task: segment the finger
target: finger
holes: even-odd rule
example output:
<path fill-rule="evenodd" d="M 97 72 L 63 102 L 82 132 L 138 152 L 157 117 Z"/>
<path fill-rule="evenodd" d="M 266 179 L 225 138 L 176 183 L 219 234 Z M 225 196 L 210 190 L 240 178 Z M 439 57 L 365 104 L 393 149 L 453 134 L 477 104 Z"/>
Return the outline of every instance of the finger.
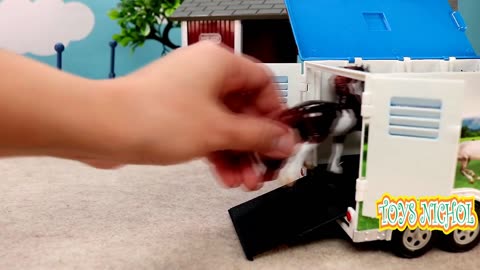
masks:
<path fill-rule="evenodd" d="M 117 163 L 113 162 L 96 160 L 80 160 L 80 162 L 81 162 L 95 168 L 100 169 L 115 169 L 120 168 L 124 166 L 124 164 Z"/>
<path fill-rule="evenodd" d="M 240 69 L 240 71 L 236 70 L 232 71 L 239 75 L 238 79 L 244 80 L 239 82 L 243 87 L 238 88 L 244 91 L 249 91 L 254 95 L 256 108 L 263 114 L 267 114 L 277 110 L 282 110 L 286 108 L 284 104 L 280 102 L 280 94 L 273 80 L 274 74 L 266 64 L 262 63 L 256 58 L 246 55 L 242 55 L 244 59 L 245 65 L 244 66 L 240 65 L 234 67 Z M 263 87 L 258 86 L 263 82 Z M 253 77 L 254 73 L 258 77 Z M 233 91 L 235 91 L 235 87 Z"/>
<path fill-rule="evenodd" d="M 272 181 L 276 179 L 278 177 L 280 169 L 267 169 L 263 177 L 262 181 L 265 182 Z"/>
<path fill-rule="evenodd" d="M 263 186 L 262 177 L 261 177 L 256 173 L 252 163 L 252 166 L 250 166 L 244 167 L 243 172 L 243 179 L 244 187 L 248 189 L 250 191 L 255 191 L 259 189 Z"/>
<path fill-rule="evenodd" d="M 280 97 L 276 94 L 273 96 L 266 94 L 269 91 L 253 92 L 244 92 L 240 91 L 238 92 L 231 92 L 222 97 L 222 101 L 228 110 L 237 113 L 244 113 L 252 115 L 264 116 L 272 119 L 276 119 L 274 117 L 279 115 L 287 109 L 286 105 L 280 102 Z"/>
<path fill-rule="evenodd" d="M 213 165 L 214 163 L 215 170 L 218 176 L 223 182 L 226 185 L 231 188 L 240 186 L 242 183 L 245 190 L 252 191 L 260 189 L 263 185 L 263 175 L 261 170 L 256 167 L 254 156 L 252 153 L 247 153 L 231 151 L 221 151 L 211 154 L 208 159 Z"/>
<path fill-rule="evenodd" d="M 207 157 L 208 161 L 210 162 L 217 177 L 217 180 L 220 180 L 221 184 L 222 184 L 230 188 L 239 187 L 243 181 L 241 172 L 240 167 L 236 163 L 232 161 L 231 155 L 226 152 L 228 151 L 215 152 L 211 154 Z"/>
<path fill-rule="evenodd" d="M 251 100 L 251 104 L 255 106 L 259 113 L 264 115 L 275 111 L 282 110 L 286 109 L 286 107 L 281 101 L 280 91 L 274 83 L 271 77 L 274 76 L 267 72 L 268 80 L 262 85 L 258 84 L 255 86 L 256 81 L 253 81 L 254 78 L 247 79 L 246 85 L 245 89 L 249 89 L 252 96 Z M 259 76 L 263 71 L 258 71 Z M 251 89 L 249 87 L 258 87 Z M 252 76 L 248 74 L 244 76 Z M 257 67 L 261 67 L 258 64 Z M 264 68 L 259 70 L 265 70 Z M 252 86 L 248 86 L 249 83 Z"/>
<path fill-rule="evenodd" d="M 224 79 L 220 88 L 222 95 L 227 95 L 231 93 L 240 91 L 248 93 L 255 97 L 255 103 L 257 106 L 259 111 L 263 113 L 268 113 L 272 111 L 282 109 L 283 105 L 280 101 L 280 96 L 273 82 L 273 73 L 268 69 L 266 65 L 256 62 L 248 57 L 236 55 L 227 51 L 225 51 L 222 57 L 224 59 L 223 64 Z"/>
<path fill-rule="evenodd" d="M 269 151 L 262 152 L 262 153 L 265 157 L 266 158 L 271 158 L 269 159 L 280 161 L 287 157 L 287 152 L 281 150 L 281 148 L 274 148 L 273 150 Z M 292 148 L 289 148 L 288 155 L 289 157 L 293 152 L 297 151 L 297 149 L 300 142 L 301 144 L 301 139 L 298 135 L 295 130 L 289 129 L 289 135 L 288 135 L 284 137 L 288 137 L 288 139 L 293 146 L 293 150 L 290 149 Z"/>
<path fill-rule="evenodd" d="M 228 166 L 223 166 L 226 164 L 222 163 L 218 163 L 215 167 L 215 171 L 217 176 L 217 180 L 219 180 L 221 184 L 229 188 L 235 188 L 240 186 L 243 182 L 243 176 L 242 171 L 238 168 L 232 168 Z"/>
<path fill-rule="evenodd" d="M 244 174 L 243 179 L 245 188 L 251 191 L 259 190 L 263 185 L 264 174 L 266 170 L 265 166 L 259 158 L 258 155 L 259 154 L 251 153 L 247 156 L 249 157 L 249 162 L 245 168 L 243 172 Z"/>
<path fill-rule="evenodd" d="M 241 180 L 244 185 L 247 189 L 251 191 L 258 190 L 262 186 L 261 182 L 262 178 L 258 171 L 254 162 L 253 154 L 245 153 L 240 153 L 240 162 L 238 166 L 241 173 Z"/>
<path fill-rule="evenodd" d="M 255 98 L 255 104 L 262 112 L 267 113 L 273 110 L 281 109 L 283 105 L 280 101 L 278 93 L 272 81 L 273 73 L 264 64 L 260 64 L 258 60 L 248 56 L 236 54 L 223 46 L 206 41 L 203 41 L 184 49 L 182 59 L 186 59 L 191 60 L 186 55 L 192 54 L 196 56 L 201 55 L 205 60 L 190 64 L 198 67 L 205 76 L 216 78 L 207 82 L 214 84 L 207 87 L 213 90 L 212 94 L 216 95 L 225 96 L 234 92 L 246 92 L 252 94 Z M 172 55 L 163 59 L 163 62 L 170 61 L 179 61 L 171 56 L 176 55 L 173 51 Z"/>
<path fill-rule="evenodd" d="M 262 64 L 263 67 L 266 71 L 268 75 L 271 79 L 269 83 L 265 87 L 265 88 L 259 91 L 257 97 L 256 95 L 255 104 L 258 110 L 263 114 L 268 114 L 277 111 L 281 110 L 285 110 L 287 107 L 281 100 L 280 90 L 273 80 L 274 75 L 267 67 Z"/>
<path fill-rule="evenodd" d="M 294 150 L 296 143 L 294 135 L 289 128 L 268 118 L 255 117 L 248 115 L 232 114 L 224 113 L 216 127 L 215 137 L 218 141 L 216 146 L 220 149 L 227 149 L 248 152 L 256 152 L 261 154 L 270 153 L 277 153 L 280 158 L 289 156 Z"/>
<path fill-rule="evenodd" d="M 278 177 L 279 172 L 282 167 L 284 166 L 286 159 L 280 159 L 272 158 L 266 155 L 262 156 L 259 156 L 257 162 L 257 163 L 261 163 L 264 169 L 262 173 L 262 177 L 261 181 L 265 182 L 274 180 L 274 179 Z"/>
<path fill-rule="evenodd" d="M 216 178 L 220 183 L 220 184 L 229 188 L 234 188 L 240 186 L 243 181 L 241 171 L 236 168 L 231 168 L 227 166 L 226 167 L 224 163 L 220 162 L 217 162 L 219 163 L 213 164 L 213 170 L 216 176 Z"/>

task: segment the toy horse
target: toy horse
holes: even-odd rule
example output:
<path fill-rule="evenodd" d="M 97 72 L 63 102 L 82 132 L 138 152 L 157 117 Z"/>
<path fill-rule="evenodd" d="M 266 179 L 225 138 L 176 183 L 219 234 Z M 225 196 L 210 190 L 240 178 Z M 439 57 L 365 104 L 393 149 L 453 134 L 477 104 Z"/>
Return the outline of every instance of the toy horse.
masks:
<path fill-rule="evenodd" d="M 348 118 L 344 118 L 349 128 L 344 133 L 343 131 L 337 132 L 333 131 L 333 148 L 328 170 L 332 172 L 340 174 L 344 171 L 340 165 L 340 159 L 343 153 L 344 145 L 347 135 L 355 131 L 361 131 L 362 127 L 361 107 L 362 103 L 361 97 L 364 90 L 364 83 L 365 82 L 342 76 L 334 76 L 333 81 L 334 88 L 338 99 L 337 101 L 343 114 Z M 347 67 L 347 68 L 364 71 L 368 71 L 369 70 L 363 66 L 359 67 Z"/>
<path fill-rule="evenodd" d="M 337 102 L 317 101 L 307 101 L 285 111 L 279 116 L 279 120 L 288 125 L 298 132 L 301 142 L 295 154 L 284 162 L 277 179 L 283 183 L 290 183 L 297 179 L 300 172 L 304 167 L 309 156 L 317 146 L 330 136 L 333 137 L 332 151 L 329 162 L 328 169 L 330 172 L 340 174 L 343 172 L 340 162 L 343 151 L 344 145 L 347 135 L 355 131 L 360 131 L 362 127 L 361 116 L 361 97 L 364 87 L 364 82 L 341 76 L 336 76 L 332 78 L 334 90 L 337 96 Z M 368 71 L 363 67 L 346 67 L 357 70 Z"/>

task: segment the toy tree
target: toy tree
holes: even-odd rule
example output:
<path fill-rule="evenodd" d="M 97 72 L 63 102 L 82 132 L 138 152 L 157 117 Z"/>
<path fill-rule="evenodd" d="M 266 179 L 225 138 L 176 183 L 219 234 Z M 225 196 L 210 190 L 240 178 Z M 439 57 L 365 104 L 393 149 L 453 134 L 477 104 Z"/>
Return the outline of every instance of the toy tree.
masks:
<path fill-rule="evenodd" d="M 173 43 L 169 36 L 170 32 L 173 28 L 179 27 L 179 23 L 168 19 L 178 7 L 182 4 L 183 0 L 120 0 L 116 8 L 110 10 L 108 14 L 111 19 L 116 21 L 121 28 L 121 32 L 113 35 L 113 39 L 118 42 L 121 46 L 127 47 L 131 47 L 133 53 L 137 47 L 142 46 L 148 40 L 154 40 L 159 42 L 163 47 L 162 56 L 170 50 L 178 48 L 180 46 Z"/>

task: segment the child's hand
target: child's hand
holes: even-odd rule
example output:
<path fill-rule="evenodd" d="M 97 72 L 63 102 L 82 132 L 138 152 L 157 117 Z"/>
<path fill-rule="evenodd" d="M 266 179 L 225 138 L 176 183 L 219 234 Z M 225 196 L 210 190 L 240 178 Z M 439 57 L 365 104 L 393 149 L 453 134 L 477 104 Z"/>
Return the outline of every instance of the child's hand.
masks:
<path fill-rule="evenodd" d="M 123 163 L 146 164 L 172 164 L 205 157 L 211 162 L 221 180 L 228 186 L 235 187 L 243 184 L 249 189 L 257 189 L 263 181 L 271 180 L 255 174 L 253 163 L 247 158 L 254 152 L 274 157 L 283 158 L 291 154 L 295 143 L 291 130 L 272 120 L 272 115 L 283 109 L 276 89 L 267 70 L 249 59 L 237 56 L 222 47 L 207 42 L 203 42 L 186 48 L 178 49 L 161 59 L 128 76 L 106 82 L 105 94 L 111 104 L 110 111 L 113 116 L 111 123 L 113 137 L 121 134 L 120 144 L 116 145 L 113 153 L 99 159 Z"/>
<path fill-rule="evenodd" d="M 162 165 L 179 163 L 198 158 L 207 158 L 214 166 L 221 180 L 229 186 L 237 186 L 243 183 L 249 189 L 257 188 L 264 180 L 270 180 L 271 176 L 255 175 L 253 163 L 244 158 L 256 153 L 282 159 L 290 154 L 295 143 L 288 128 L 272 120 L 274 114 L 283 109 L 268 71 L 253 61 L 233 54 L 227 50 L 208 42 L 202 42 L 193 46 L 179 49 L 141 69 L 127 76 L 114 79 L 94 80 L 82 78 L 10 52 L 0 50 L 0 71 L 3 80 L 0 97 L 0 156 L 51 156 L 79 160 L 99 168 L 112 168 L 119 164 L 149 164 Z"/>

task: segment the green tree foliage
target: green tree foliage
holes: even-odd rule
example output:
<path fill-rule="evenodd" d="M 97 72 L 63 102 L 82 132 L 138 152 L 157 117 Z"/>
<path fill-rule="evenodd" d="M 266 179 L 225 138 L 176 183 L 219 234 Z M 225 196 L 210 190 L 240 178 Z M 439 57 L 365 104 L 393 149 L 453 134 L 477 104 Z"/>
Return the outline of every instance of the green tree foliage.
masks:
<path fill-rule="evenodd" d="M 462 128 L 462 138 L 463 138 L 480 137 L 480 131 L 476 130 L 472 130 L 468 128 L 464 128 L 466 127 Z"/>
<path fill-rule="evenodd" d="M 461 138 L 463 138 L 467 137 L 466 135 L 468 131 L 468 127 L 466 126 L 462 126 L 461 133 Z"/>
<path fill-rule="evenodd" d="M 462 127 L 461 136 L 463 138 L 480 137 L 480 130 L 473 130 L 465 126 Z"/>
<path fill-rule="evenodd" d="M 180 46 L 173 43 L 169 37 L 170 31 L 174 28 L 179 27 L 179 23 L 173 21 L 169 18 L 173 13 L 183 2 L 183 0 L 120 0 L 116 8 L 110 10 L 108 14 L 111 19 L 116 21 L 121 28 L 121 32 L 113 35 L 113 39 L 118 42 L 121 46 L 127 47 L 131 47 L 133 53 L 137 47 L 142 46 L 148 40 L 153 40 L 157 41 L 163 45 L 163 50 L 162 54 L 166 54 L 170 50 L 178 48 Z"/>

